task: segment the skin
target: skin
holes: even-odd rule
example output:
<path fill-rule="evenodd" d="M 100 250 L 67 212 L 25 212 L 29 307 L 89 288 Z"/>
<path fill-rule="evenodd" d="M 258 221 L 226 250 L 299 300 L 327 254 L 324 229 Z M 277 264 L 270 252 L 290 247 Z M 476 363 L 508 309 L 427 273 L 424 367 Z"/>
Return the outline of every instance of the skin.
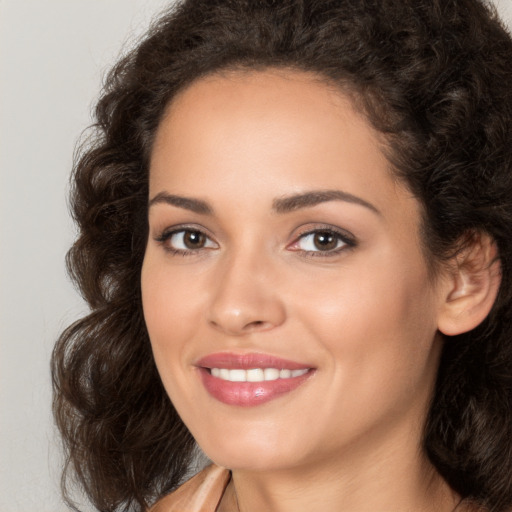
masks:
<path fill-rule="evenodd" d="M 157 132 L 150 165 L 150 200 L 164 193 L 206 201 L 211 213 L 192 211 L 186 206 L 156 200 L 149 208 L 149 236 L 141 277 L 145 318 L 159 372 L 172 402 L 202 449 L 215 463 L 232 469 L 233 477 L 220 510 L 231 510 L 236 496 L 242 512 L 261 511 L 451 511 L 459 500 L 429 464 L 421 448 L 422 428 L 434 384 L 442 342 L 437 328 L 446 311 L 447 288 L 431 278 L 420 243 L 420 204 L 392 175 L 378 136 L 345 95 L 306 73 L 269 70 L 215 75 L 195 82 L 173 100 Z M 194 363 L 203 356 L 219 351 L 261 352 L 314 366 L 316 372 L 296 390 L 257 407 L 237 407 L 221 403 L 206 392 Z M 334 199 L 280 213 L 273 208 L 276 199 L 321 190 L 341 190 L 367 203 Z M 353 246 L 340 240 L 334 250 L 322 250 L 303 234 L 316 230 L 336 230 L 353 240 Z M 203 244 L 183 255 L 183 227 L 204 233 Z M 175 229 L 175 236 L 162 237 Z"/>

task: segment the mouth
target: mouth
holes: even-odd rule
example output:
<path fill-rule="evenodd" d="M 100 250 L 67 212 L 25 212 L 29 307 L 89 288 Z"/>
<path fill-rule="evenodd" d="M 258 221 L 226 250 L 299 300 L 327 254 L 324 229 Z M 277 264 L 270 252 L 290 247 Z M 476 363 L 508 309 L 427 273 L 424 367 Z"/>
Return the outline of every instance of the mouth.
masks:
<path fill-rule="evenodd" d="M 293 370 L 273 368 L 254 368 L 246 370 L 242 369 L 214 368 L 210 368 L 210 373 L 212 376 L 226 381 L 235 382 L 263 382 L 274 381 L 280 379 L 288 379 L 301 376 L 307 373 L 311 368 L 305 368 Z"/>
<path fill-rule="evenodd" d="M 308 380 L 316 370 L 310 365 L 283 359 L 264 354 L 244 354 L 220 353 L 210 355 L 203 358 L 196 363 L 203 384 L 206 390 L 213 398 L 228 405 L 246 407 L 260 405 L 283 395 L 291 392 Z"/>

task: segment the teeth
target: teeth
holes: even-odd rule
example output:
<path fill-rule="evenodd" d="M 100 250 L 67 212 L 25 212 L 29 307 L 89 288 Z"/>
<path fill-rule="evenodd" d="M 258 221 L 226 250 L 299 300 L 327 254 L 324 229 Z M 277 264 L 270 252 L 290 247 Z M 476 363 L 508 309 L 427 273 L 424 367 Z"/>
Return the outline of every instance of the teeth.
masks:
<path fill-rule="evenodd" d="M 220 379 L 235 382 L 256 382 L 271 381 L 279 379 L 285 379 L 297 377 L 305 374 L 308 372 L 308 368 L 295 370 L 270 368 L 256 368 L 247 370 L 239 369 L 211 368 L 211 375 Z"/>
<path fill-rule="evenodd" d="M 280 371 L 278 369 L 272 368 L 265 368 L 264 371 L 264 380 L 267 381 L 271 381 L 276 380 L 278 379 L 280 375 Z"/>
<path fill-rule="evenodd" d="M 265 380 L 264 374 L 264 370 L 257 368 L 259 369 L 251 369 L 246 371 L 246 380 L 249 382 L 260 382 L 264 380 Z"/>
<path fill-rule="evenodd" d="M 229 371 L 229 380 L 235 382 L 245 382 L 247 379 L 247 373 L 245 370 L 241 369 L 233 369 Z"/>

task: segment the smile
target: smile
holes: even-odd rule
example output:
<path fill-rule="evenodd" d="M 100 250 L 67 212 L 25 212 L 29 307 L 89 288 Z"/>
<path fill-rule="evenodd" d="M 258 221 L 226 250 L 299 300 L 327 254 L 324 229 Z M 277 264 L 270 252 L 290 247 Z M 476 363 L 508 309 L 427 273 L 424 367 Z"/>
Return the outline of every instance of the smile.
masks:
<path fill-rule="evenodd" d="M 288 379 L 301 376 L 307 373 L 309 369 L 307 368 L 294 370 L 271 368 L 255 368 L 247 370 L 241 369 L 211 368 L 210 372 L 212 376 L 226 381 L 235 382 L 257 382 L 274 381 L 278 379 Z"/>
<path fill-rule="evenodd" d="M 260 405 L 293 391 L 307 381 L 316 372 L 315 368 L 303 363 L 292 361 L 261 353 L 239 354 L 224 352 L 223 353 L 211 354 L 197 361 L 195 365 L 203 385 L 209 395 L 218 401 L 228 405 L 244 407 L 250 407 Z"/>

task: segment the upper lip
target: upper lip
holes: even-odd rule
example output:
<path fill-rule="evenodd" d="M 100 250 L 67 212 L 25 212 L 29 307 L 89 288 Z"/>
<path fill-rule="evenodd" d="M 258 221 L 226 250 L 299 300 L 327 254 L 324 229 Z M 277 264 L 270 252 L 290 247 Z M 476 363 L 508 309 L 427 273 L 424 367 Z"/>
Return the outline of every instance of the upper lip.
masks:
<path fill-rule="evenodd" d="M 207 355 L 198 360 L 195 365 L 199 367 L 210 368 L 241 369 L 266 368 L 271 368 L 295 370 L 307 368 L 311 368 L 311 365 L 285 359 L 272 355 L 260 353 L 250 353 L 240 354 L 229 352 L 221 352 Z"/>

